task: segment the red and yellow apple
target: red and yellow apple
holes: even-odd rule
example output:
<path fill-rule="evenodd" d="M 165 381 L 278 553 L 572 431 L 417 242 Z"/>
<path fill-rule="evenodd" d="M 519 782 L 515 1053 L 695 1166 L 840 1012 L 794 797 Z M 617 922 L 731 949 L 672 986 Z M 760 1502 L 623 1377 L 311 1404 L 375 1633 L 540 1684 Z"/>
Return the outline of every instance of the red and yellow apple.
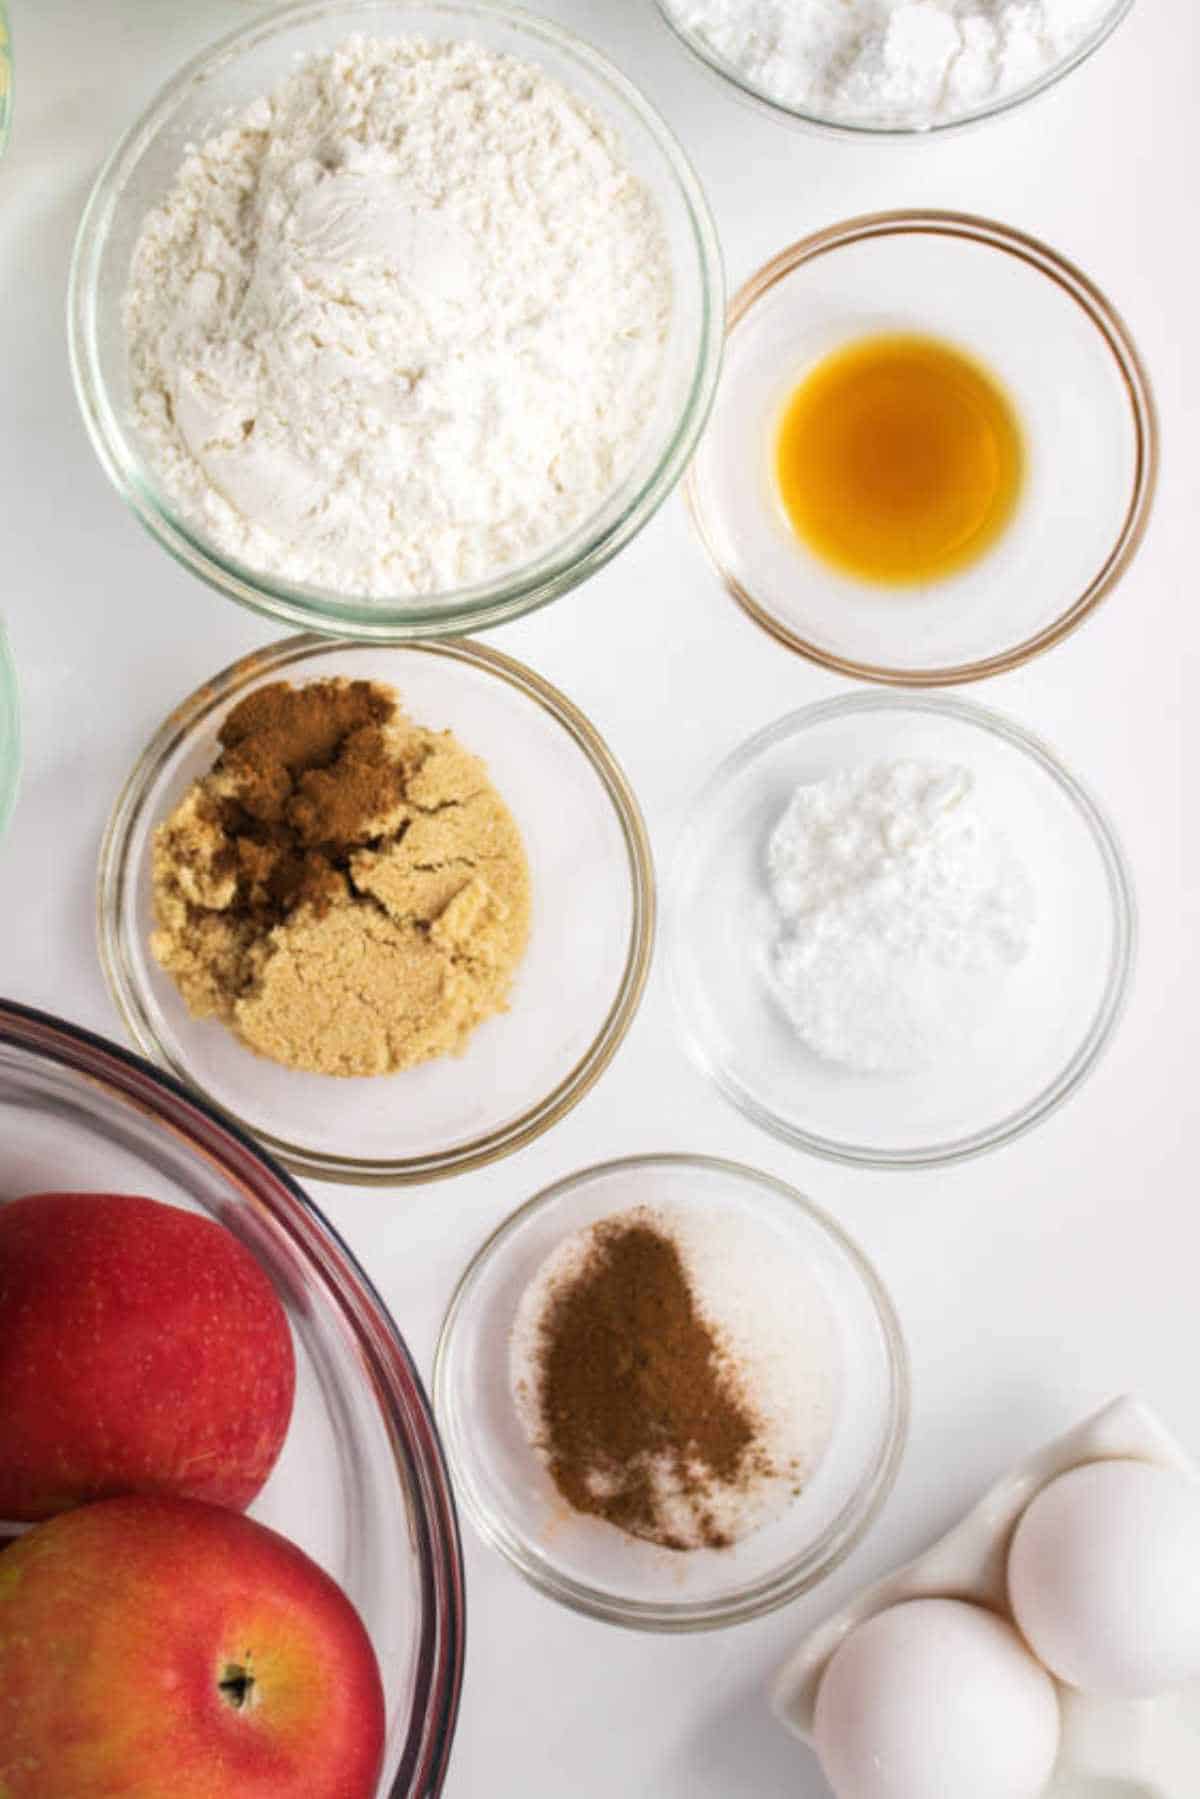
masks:
<path fill-rule="evenodd" d="M 221 1224 L 148 1198 L 103 1193 L 41 1193 L 0 1204 L 0 1520 L 39 1521 L 80 1502 L 131 1492 L 180 1494 L 235 1508 L 246 1507 L 263 1485 L 283 1445 L 293 1405 L 296 1366 L 288 1321 L 270 1281 L 251 1253 Z"/>
<path fill-rule="evenodd" d="M 8 1799 L 375 1799 L 383 1754 L 385 1714 L 379 1667 L 361 1619 L 339 1586 L 292 1543 L 240 1514 L 186 1499 L 133 1496 L 83 1506 L 36 1527 L 5 1551 L 0 1572 L 0 1792 Z"/>

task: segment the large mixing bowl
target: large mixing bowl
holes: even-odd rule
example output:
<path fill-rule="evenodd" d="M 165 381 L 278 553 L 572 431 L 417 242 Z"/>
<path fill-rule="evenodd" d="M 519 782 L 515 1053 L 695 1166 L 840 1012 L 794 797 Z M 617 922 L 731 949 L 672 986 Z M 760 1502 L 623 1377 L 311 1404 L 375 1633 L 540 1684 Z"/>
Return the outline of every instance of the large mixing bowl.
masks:
<path fill-rule="evenodd" d="M 268 1272 L 289 1314 L 297 1356 L 297 1401 L 283 1455 L 251 1514 L 292 1539 L 339 1581 L 361 1613 L 379 1658 L 387 1702 L 387 1743 L 379 1799 L 431 1799 L 442 1787 L 457 1712 L 462 1672 L 464 1617 L 463 1578 L 455 1513 L 436 1430 L 416 1369 L 382 1301 L 341 1240 L 294 1182 L 244 1136 L 187 1095 L 178 1084 L 98 1036 L 41 1013 L 0 1000 L 0 1204 L 25 1192 L 53 1189 L 133 1191 L 204 1213 L 235 1232 Z"/>

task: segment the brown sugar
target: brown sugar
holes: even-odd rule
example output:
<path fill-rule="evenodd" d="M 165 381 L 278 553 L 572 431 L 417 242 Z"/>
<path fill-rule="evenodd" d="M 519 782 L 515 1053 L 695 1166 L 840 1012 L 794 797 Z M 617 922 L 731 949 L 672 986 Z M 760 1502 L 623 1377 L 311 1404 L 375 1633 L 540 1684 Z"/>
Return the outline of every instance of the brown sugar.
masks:
<path fill-rule="evenodd" d="M 557 1489 L 574 1510 L 604 1518 L 620 1528 L 671 1549 L 726 1548 L 731 1539 L 714 1519 L 713 1489 L 739 1489 L 771 1475 L 759 1420 L 713 1330 L 699 1311 L 677 1245 L 648 1217 L 627 1216 L 597 1225 L 584 1260 L 552 1293 L 540 1326 L 536 1356 L 542 1449 Z"/>
<path fill-rule="evenodd" d="M 154 836 L 154 955 L 174 980 L 193 1016 L 220 1018 L 249 1048 L 295 1069 L 348 1076 L 390 1073 L 463 1049 L 476 1026 L 504 1008 L 529 933 L 530 875 L 518 828 L 480 763 L 449 732 L 435 733 L 407 720 L 392 689 L 372 681 L 322 680 L 298 688 L 278 682 L 259 689 L 233 709 L 219 731 L 220 754 L 211 772 L 195 782 Z"/>

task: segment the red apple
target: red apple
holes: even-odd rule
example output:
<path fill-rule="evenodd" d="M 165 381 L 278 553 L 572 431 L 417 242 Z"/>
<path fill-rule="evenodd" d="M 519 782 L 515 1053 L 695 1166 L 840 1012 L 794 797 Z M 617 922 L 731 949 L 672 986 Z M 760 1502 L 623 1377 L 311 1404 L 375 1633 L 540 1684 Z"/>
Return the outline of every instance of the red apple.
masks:
<path fill-rule="evenodd" d="M 133 1491 L 181 1494 L 236 1508 L 245 1507 L 264 1484 L 283 1444 L 294 1400 L 295 1366 L 289 1323 L 270 1281 L 248 1250 L 227 1229 L 205 1218 L 147 1198 L 101 1193 L 43 1193 L 0 1204 L 0 1519 L 36 1521 L 81 1502 Z"/>
<path fill-rule="evenodd" d="M 131 1495 L 78 1508 L 33 1529 L 4 1552 L 0 1584 L 0 1794 L 15 1799 L 374 1799 L 383 1755 L 385 1713 L 379 1666 L 359 1616 L 338 1585 L 288 1540 L 240 1514 L 189 1500 Z"/>

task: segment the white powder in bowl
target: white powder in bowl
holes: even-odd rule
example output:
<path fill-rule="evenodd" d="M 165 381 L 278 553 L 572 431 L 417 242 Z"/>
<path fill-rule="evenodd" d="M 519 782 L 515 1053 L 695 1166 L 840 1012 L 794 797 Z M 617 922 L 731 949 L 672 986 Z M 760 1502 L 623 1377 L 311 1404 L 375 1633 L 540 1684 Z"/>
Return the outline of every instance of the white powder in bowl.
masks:
<path fill-rule="evenodd" d="M 995 996 L 995 980 L 1027 954 L 1033 928 L 1034 898 L 1029 876 L 1006 842 L 972 802 L 973 778 L 965 768 L 949 764 L 903 760 L 842 772 L 798 789 L 768 841 L 767 878 L 776 927 L 768 965 L 774 990 L 801 1039 L 822 1057 L 861 1072 L 903 1073 L 947 1060 L 968 1042 L 981 1008 Z"/>
<path fill-rule="evenodd" d="M 1035 81 L 1076 50 L 1110 12 L 1114 0 L 666 0 L 678 24 L 756 88 L 778 103 L 834 120 L 917 128 L 954 119 Z"/>
<path fill-rule="evenodd" d="M 654 1466 L 654 1510 L 676 1541 L 699 1549 L 713 1529 L 734 1544 L 782 1516 L 814 1474 L 830 1443 L 840 1383 L 838 1331 L 826 1298 L 799 1254 L 789 1253 L 778 1235 L 737 1211 L 662 1205 L 632 1208 L 568 1236 L 546 1258 L 521 1296 L 510 1341 L 510 1381 L 514 1402 L 527 1439 L 541 1459 L 546 1460 L 540 1390 L 541 1328 L 553 1298 L 579 1276 L 595 1252 L 597 1230 L 610 1226 L 644 1224 L 668 1238 L 679 1254 L 697 1311 L 714 1336 L 725 1369 L 759 1427 L 757 1446 L 772 1472 L 731 1487 L 707 1480 L 701 1501 L 684 1489 L 672 1459 L 664 1455 Z"/>
<path fill-rule="evenodd" d="M 672 308 L 671 260 L 657 203 L 628 167 L 615 132 L 541 69 L 471 43 L 354 39 L 301 65 L 285 82 L 186 158 L 170 194 L 144 221 L 124 306 L 137 420 L 154 472 L 186 521 L 224 552 L 254 568 L 356 597 L 402 597 L 442 591 L 493 576 L 560 541 L 608 499 L 632 465 L 657 399 Z"/>

